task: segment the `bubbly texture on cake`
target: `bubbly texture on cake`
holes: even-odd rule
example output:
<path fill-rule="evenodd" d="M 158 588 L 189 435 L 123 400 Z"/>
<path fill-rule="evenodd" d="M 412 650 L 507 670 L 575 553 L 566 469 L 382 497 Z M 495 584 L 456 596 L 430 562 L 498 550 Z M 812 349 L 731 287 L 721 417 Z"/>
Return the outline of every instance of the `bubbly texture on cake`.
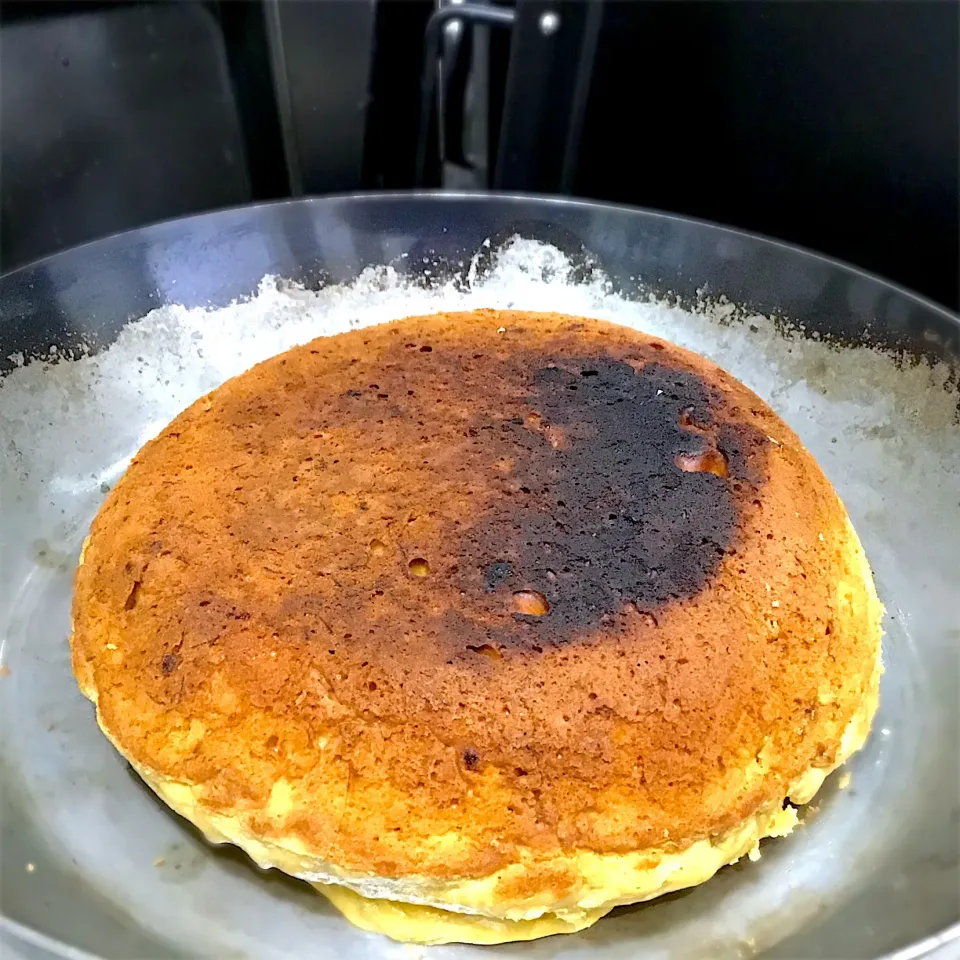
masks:
<path fill-rule="evenodd" d="M 77 575 L 72 642 L 75 672 L 107 735 L 162 798 L 216 841 L 236 842 L 257 862 L 312 881 L 356 924 L 408 940 L 494 942 L 580 930 L 616 906 L 698 883 L 796 822 L 784 799 L 806 803 L 829 772 L 863 744 L 877 702 L 881 609 L 859 541 L 834 490 L 792 431 L 754 393 L 704 358 L 633 330 L 586 318 L 509 311 L 479 311 L 418 317 L 319 339 L 260 364 L 195 403 L 141 450 L 95 519 Z"/>

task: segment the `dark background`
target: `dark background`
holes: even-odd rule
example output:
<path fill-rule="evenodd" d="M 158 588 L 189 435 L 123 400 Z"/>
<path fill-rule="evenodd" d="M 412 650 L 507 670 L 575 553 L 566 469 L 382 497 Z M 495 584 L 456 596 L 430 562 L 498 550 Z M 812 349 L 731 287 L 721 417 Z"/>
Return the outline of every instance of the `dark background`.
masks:
<path fill-rule="evenodd" d="M 89 2 L 7 2 L 0 9 L 0 268 L 4 269 L 106 233 L 205 209 L 294 195 L 363 189 L 406 189 L 420 184 L 560 192 L 690 214 L 768 234 L 850 260 L 955 308 L 960 304 L 958 183 L 960 4 L 951 0 L 592 0 L 516 0 L 513 28 L 463 30 L 443 46 L 442 105 L 428 130 L 426 170 L 418 181 L 416 161 L 424 28 L 436 5 L 428 0 L 270 0 Z M 544 13 L 556 18 L 553 32 L 541 28 Z"/>

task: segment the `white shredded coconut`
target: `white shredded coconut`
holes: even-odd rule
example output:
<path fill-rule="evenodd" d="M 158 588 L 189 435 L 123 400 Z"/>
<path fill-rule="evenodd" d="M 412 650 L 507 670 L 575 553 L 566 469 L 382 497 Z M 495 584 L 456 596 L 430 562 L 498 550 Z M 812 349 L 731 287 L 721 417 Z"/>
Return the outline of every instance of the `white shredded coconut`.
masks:
<path fill-rule="evenodd" d="M 354 282 L 311 292 L 269 276 L 263 279 L 252 299 L 213 310 L 167 305 L 128 325 L 109 348 L 96 355 L 51 365 L 37 361 L 21 366 L 0 381 L 0 424 L 6 449 L 33 482 L 49 482 L 59 489 L 97 488 L 116 479 L 133 453 L 192 401 L 257 362 L 313 338 L 420 313 L 483 307 L 532 309 L 593 316 L 614 321 L 669 339 L 715 360 L 770 402 L 809 443 L 815 434 L 833 428 L 839 443 L 849 443 L 849 432 L 876 438 L 885 458 L 898 457 L 905 467 L 916 460 L 908 428 L 924 425 L 924 434 L 951 426 L 958 401 L 946 388 L 947 368 L 898 369 L 892 359 L 876 350 L 842 348 L 798 337 L 785 339 L 768 317 L 751 316 L 730 324 L 735 306 L 722 299 L 696 313 L 658 303 L 630 301 L 613 294 L 603 276 L 583 284 L 571 283 L 572 265 L 559 250 L 538 242 L 516 239 L 503 250 L 489 275 L 479 276 L 475 259 L 462 278 L 427 290 L 387 267 L 369 268 Z M 815 420 L 818 431 L 804 430 L 808 420 Z"/>

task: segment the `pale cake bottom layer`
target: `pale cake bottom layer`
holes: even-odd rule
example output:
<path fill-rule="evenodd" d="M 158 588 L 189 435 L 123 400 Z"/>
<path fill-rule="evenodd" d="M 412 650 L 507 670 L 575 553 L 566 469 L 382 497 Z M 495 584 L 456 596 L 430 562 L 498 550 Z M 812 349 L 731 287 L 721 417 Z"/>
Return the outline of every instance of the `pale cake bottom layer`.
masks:
<path fill-rule="evenodd" d="M 313 883 L 353 925 L 404 942 L 424 944 L 464 943 L 493 944 L 536 939 L 557 934 L 575 933 L 590 926 L 619 905 L 640 902 L 705 882 L 720 869 L 746 856 L 759 860 L 759 843 L 763 838 L 787 836 L 798 822 L 795 808 L 777 803 L 744 820 L 739 826 L 718 838 L 700 840 L 680 852 L 661 852 L 656 865 L 640 872 L 629 863 L 638 854 L 602 855 L 571 851 L 570 860 L 584 866 L 591 861 L 589 872 L 592 891 L 606 889 L 612 896 L 597 905 L 594 897 L 582 899 L 579 904 L 565 909 L 548 911 L 530 919 L 509 919 L 506 909 L 500 916 L 467 913 L 421 904 L 367 897 L 341 884 Z M 878 657 L 876 673 L 858 712 L 843 735 L 836 765 L 829 769 L 812 767 L 792 785 L 788 795 L 793 804 L 806 804 L 814 797 L 829 774 L 863 746 L 878 702 L 878 683 L 882 665 Z M 658 851 L 646 850 L 639 854 L 649 861 Z M 624 889 L 624 878 L 629 877 L 630 889 Z"/>
<path fill-rule="evenodd" d="M 527 901 L 513 905 L 494 897 L 494 890 L 505 875 L 527 867 L 518 863 L 487 877 L 444 882 L 441 887 L 434 877 L 387 878 L 345 873 L 333 865 L 278 841 L 266 842 L 250 834 L 236 818 L 213 812 L 198 803 L 193 787 L 138 767 L 139 774 L 172 809 L 196 825 L 211 843 L 232 843 L 242 848 L 262 868 L 274 868 L 314 884 L 353 925 L 405 942 L 432 944 L 456 942 L 489 944 L 532 939 L 585 929 L 619 905 L 640 902 L 705 882 L 721 868 L 746 856 L 758 860 L 760 839 L 788 835 L 797 823 L 796 810 L 779 802 L 760 810 L 723 836 L 699 840 L 679 852 L 650 849 L 624 854 L 601 854 L 577 849 L 551 861 L 573 867 L 585 880 L 575 900 L 559 905 Z M 808 804 L 829 774 L 863 746 L 877 707 L 881 662 L 879 657 L 858 711 L 843 733 L 835 764 L 829 768 L 811 767 L 793 783 L 785 795 L 795 804 Z"/>

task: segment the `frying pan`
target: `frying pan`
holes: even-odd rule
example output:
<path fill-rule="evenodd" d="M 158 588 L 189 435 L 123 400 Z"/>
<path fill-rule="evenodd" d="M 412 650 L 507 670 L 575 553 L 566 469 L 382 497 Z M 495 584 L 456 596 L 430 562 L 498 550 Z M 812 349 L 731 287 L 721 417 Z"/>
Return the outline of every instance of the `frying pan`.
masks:
<path fill-rule="evenodd" d="M 149 227 L 70 250 L 0 278 L 0 640 L 2 934 L 5 957 L 299 957 L 414 958 L 422 952 L 352 928 L 304 884 L 254 869 L 238 852 L 211 848 L 152 797 L 105 741 L 71 677 L 67 644 L 71 579 L 82 537 L 105 491 L 143 440 L 214 382 L 305 335 L 430 309 L 487 304 L 588 313 L 646 327 L 714 358 L 764 396 L 802 437 L 845 499 L 873 564 L 887 612 L 882 703 L 871 739 L 843 776 L 833 776 L 793 836 L 765 844 L 761 862 L 735 865 L 699 888 L 617 912 L 582 934 L 496 948 L 442 947 L 422 951 L 432 958 L 509 957 L 549 958 L 718 957 L 822 958 L 956 956 L 960 935 L 960 786 L 958 782 L 960 671 L 960 433 L 955 372 L 960 358 L 960 321 L 939 307 L 858 270 L 801 250 L 721 227 L 650 212 L 556 199 L 490 195 L 408 194 L 315 199 L 223 211 Z M 302 289 L 267 282 L 250 302 L 265 274 L 302 284 Z M 222 308 L 208 314 L 169 306 Z"/>

